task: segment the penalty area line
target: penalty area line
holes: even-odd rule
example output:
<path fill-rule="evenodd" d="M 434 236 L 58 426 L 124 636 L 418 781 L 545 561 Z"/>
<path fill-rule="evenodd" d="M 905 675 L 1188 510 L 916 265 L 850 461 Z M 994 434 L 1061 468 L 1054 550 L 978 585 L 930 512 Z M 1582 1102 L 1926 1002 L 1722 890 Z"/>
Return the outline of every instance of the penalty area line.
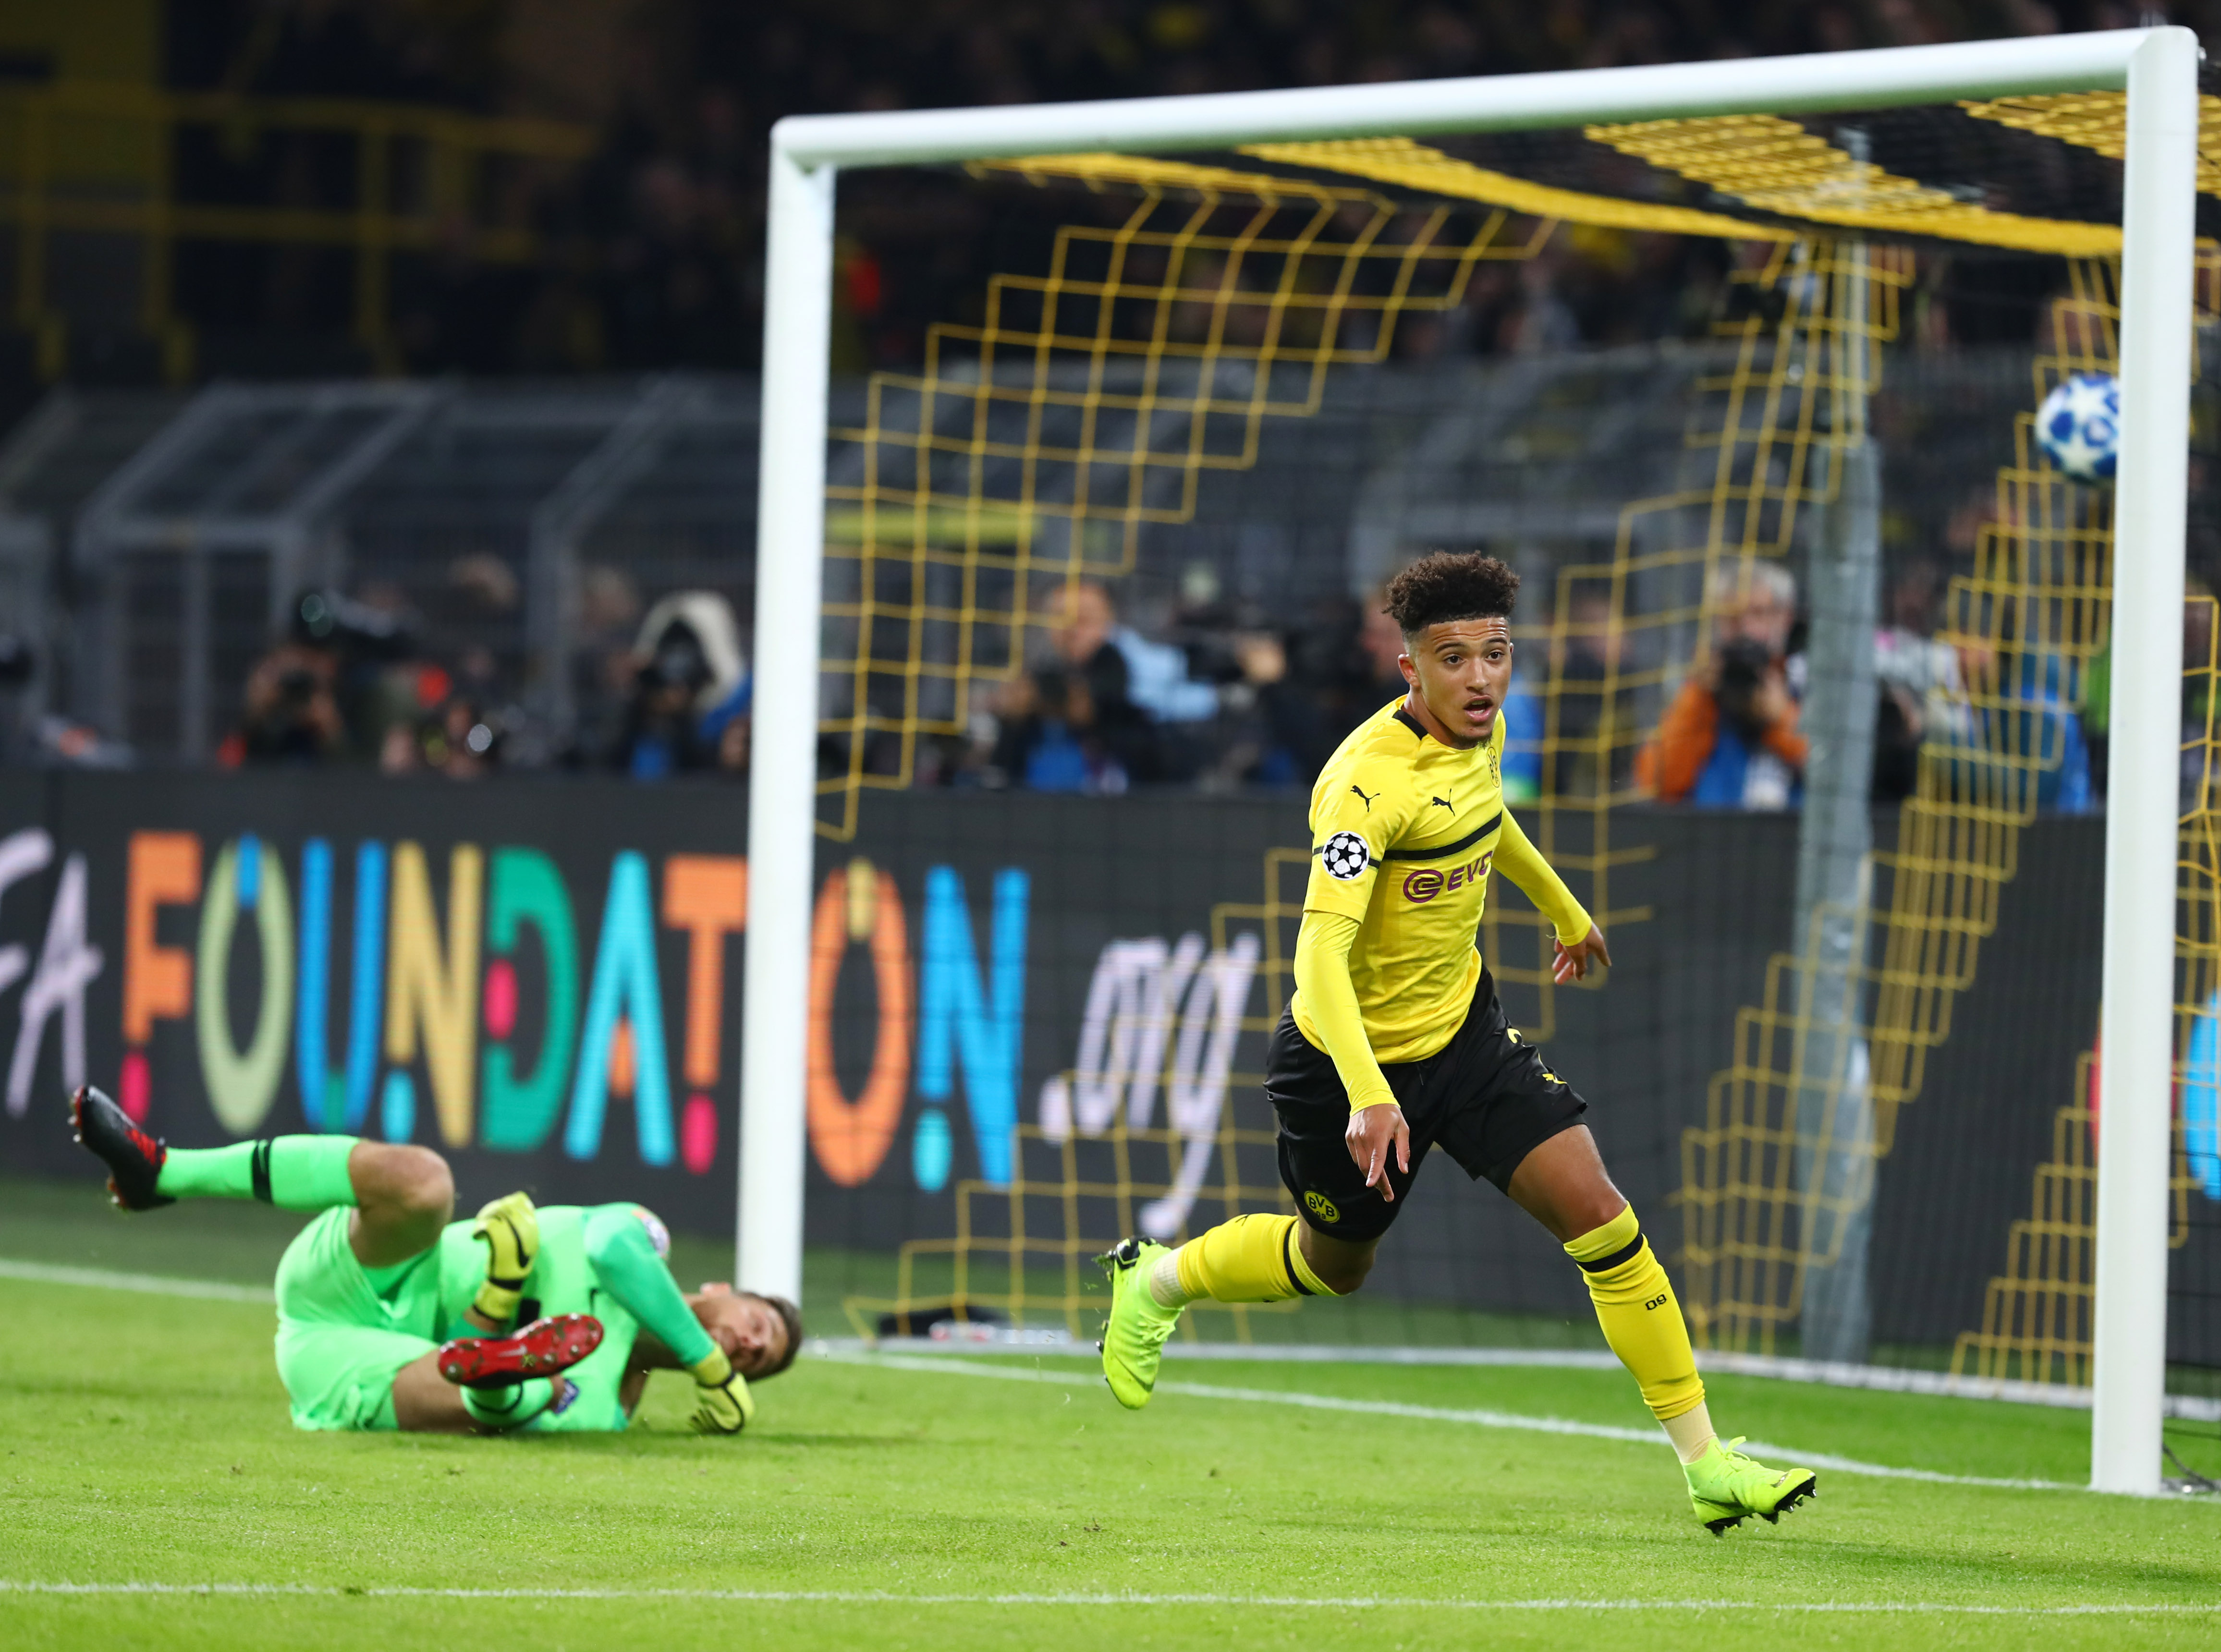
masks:
<path fill-rule="evenodd" d="M 1670 1442 L 1658 1430 L 1475 1409 L 1439 1408 L 1392 1401 L 1354 1399 L 1181 1381 L 1159 1381 L 1155 1392 L 1192 1398 L 1388 1417 L 1512 1430 L 1578 1436 L 1670 1448 Z M 1875 1464 L 1829 1454 L 1805 1453 L 1771 1442 L 1750 1442 L 1752 1455 L 1787 1456 L 1803 1467 L 1859 1475 L 1947 1485 L 2012 1490 L 2080 1491 L 2088 1488 L 2053 1480 L 1951 1474 L 1939 1471 Z M 819 1356 L 831 1361 L 921 1372 L 956 1374 L 1003 1380 L 1092 1387 L 1101 1380 L 1092 1374 L 1007 1367 L 954 1356 L 872 1355 L 822 1349 Z"/>
<path fill-rule="evenodd" d="M 451 1587 L 414 1586 L 322 1586 L 297 1583 L 73 1582 L 0 1580 L 0 1594 L 81 1597 L 302 1598 L 449 1600 L 647 1602 L 686 1600 L 717 1603 L 998 1606 L 1161 1606 L 1361 1611 L 1391 1609 L 1486 1612 L 1767 1611 L 1823 1615 L 1911 1615 L 2028 1618 L 2093 1616 L 2210 1615 L 2221 1613 L 2221 1603 L 2077 1603 L 2032 1605 L 1915 1601 L 1772 1601 L 1674 1599 L 1411 1599 L 1382 1596 L 1315 1597 L 1198 1593 L 898 1593 L 873 1590 L 804 1590 Z"/>

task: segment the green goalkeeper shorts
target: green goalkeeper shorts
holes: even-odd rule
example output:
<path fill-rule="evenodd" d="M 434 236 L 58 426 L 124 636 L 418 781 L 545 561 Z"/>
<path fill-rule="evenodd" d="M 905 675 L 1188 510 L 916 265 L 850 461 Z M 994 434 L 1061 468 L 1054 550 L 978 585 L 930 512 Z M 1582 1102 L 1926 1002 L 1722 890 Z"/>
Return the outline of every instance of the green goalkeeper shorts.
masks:
<path fill-rule="evenodd" d="M 305 1430 L 396 1429 L 391 1389 L 399 1369 L 435 1348 L 439 1311 L 440 1255 L 437 1246 L 394 1268 L 365 1269 L 347 1243 L 350 1208 L 336 1207 L 320 1213 L 291 1243 L 280 1264 L 275 1286 L 279 1321 L 276 1341 L 277 1362 L 296 1426 Z"/>

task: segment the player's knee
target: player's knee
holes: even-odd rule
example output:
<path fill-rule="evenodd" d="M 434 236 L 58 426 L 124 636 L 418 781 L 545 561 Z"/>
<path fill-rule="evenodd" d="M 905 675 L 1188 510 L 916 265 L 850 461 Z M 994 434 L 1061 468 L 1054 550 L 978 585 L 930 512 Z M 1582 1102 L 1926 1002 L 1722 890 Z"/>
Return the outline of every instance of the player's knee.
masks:
<path fill-rule="evenodd" d="M 1372 1269 L 1373 1257 L 1369 1252 L 1361 1258 L 1323 1265 L 1315 1261 L 1312 1269 L 1322 1282 L 1338 1296 L 1352 1294 L 1361 1287 Z"/>
<path fill-rule="evenodd" d="M 1561 1224 L 1565 1228 L 1567 1242 L 1613 1223 L 1630 1208 L 1628 1200 L 1607 1182 L 1598 1188 L 1586 1191 L 1569 1203 L 1561 1217 Z"/>
<path fill-rule="evenodd" d="M 1304 1234 L 1304 1262 L 1312 1277 L 1340 1297 L 1345 1297 L 1366 1284 L 1366 1274 L 1373 1272 L 1373 1255 L 1376 1246 L 1363 1246 L 1340 1239 L 1331 1239 L 1310 1227 Z"/>
<path fill-rule="evenodd" d="M 384 1150 L 391 1156 L 378 1166 L 386 1202 L 397 1215 L 445 1223 L 453 1214 L 454 1187 L 451 1169 L 437 1153 L 419 1146 L 391 1144 Z"/>

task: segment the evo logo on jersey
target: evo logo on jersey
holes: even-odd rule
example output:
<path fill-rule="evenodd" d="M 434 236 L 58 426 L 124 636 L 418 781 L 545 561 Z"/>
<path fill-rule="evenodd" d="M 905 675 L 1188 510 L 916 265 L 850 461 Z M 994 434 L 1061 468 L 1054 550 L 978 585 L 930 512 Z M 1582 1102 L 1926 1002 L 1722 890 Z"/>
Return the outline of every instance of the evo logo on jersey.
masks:
<path fill-rule="evenodd" d="M 1451 870 L 1446 874 L 1437 868 L 1424 868 L 1408 873 L 1403 883 L 1403 892 L 1407 900 L 1417 904 L 1428 903 L 1442 893 L 1478 885 L 1487 874 L 1492 861 L 1492 852 L 1468 864 Z"/>

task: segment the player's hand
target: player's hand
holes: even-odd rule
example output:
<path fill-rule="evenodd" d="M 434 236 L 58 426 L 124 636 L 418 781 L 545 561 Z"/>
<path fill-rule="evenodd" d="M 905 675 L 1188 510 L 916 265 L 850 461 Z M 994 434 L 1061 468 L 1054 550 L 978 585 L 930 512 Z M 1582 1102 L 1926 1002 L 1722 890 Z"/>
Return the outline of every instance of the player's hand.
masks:
<path fill-rule="evenodd" d="M 1795 704 L 1788 691 L 1786 673 L 1780 666 L 1776 665 L 1767 669 L 1750 695 L 1748 707 L 1751 719 L 1761 729 L 1770 730 L 1782 724 L 1794 714 Z"/>
<path fill-rule="evenodd" d="M 717 1349 L 691 1369 L 697 1383 L 696 1408 L 691 1423 L 696 1433 L 734 1436 L 741 1432 L 752 1419 L 756 1407 L 745 1378 L 735 1369 L 723 1349 Z"/>
<path fill-rule="evenodd" d="M 471 1232 L 487 1244 L 486 1277 L 472 1305 L 490 1326 L 500 1326 L 516 1313 L 522 1292 L 536 1261 L 539 1242 L 536 1211 L 529 1196 L 520 1191 L 486 1204 L 478 1213 Z"/>
<path fill-rule="evenodd" d="M 1345 1135 L 1345 1144 L 1354 1163 L 1366 1173 L 1367 1187 L 1378 1186 L 1386 1202 L 1393 1202 L 1395 1195 L 1389 1180 L 1389 1155 L 1392 1150 L 1398 1172 L 1409 1175 L 1411 1129 L 1400 1106 L 1392 1101 L 1371 1105 L 1352 1113 Z"/>
<path fill-rule="evenodd" d="M 1585 937 L 1570 948 L 1554 938 L 1555 954 L 1553 967 L 1553 980 L 1560 985 L 1585 979 L 1592 962 L 1609 969 L 1612 962 L 1602 930 L 1592 923 Z"/>

